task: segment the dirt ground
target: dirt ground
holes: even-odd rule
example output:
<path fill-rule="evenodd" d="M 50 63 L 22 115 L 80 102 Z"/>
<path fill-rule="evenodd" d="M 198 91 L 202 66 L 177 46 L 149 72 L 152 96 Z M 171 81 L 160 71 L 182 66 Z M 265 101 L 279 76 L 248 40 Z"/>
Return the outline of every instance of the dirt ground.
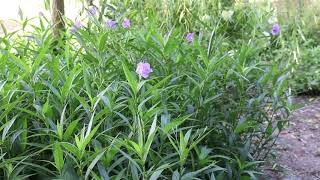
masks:
<path fill-rule="evenodd" d="M 266 175 L 264 179 L 269 180 L 320 180 L 320 98 L 306 97 L 299 97 L 294 99 L 295 102 L 305 104 L 304 108 L 297 109 L 291 116 L 288 128 L 281 133 L 276 145 L 275 149 L 273 152 L 274 158 L 270 160 L 269 165 L 266 166 L 264 171 Z"/>

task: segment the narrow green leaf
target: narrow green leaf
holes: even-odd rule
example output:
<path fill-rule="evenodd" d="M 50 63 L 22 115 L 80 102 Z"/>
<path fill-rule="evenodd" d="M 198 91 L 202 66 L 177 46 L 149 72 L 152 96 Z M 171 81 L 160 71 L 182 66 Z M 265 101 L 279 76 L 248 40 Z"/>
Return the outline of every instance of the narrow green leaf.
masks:
<path fill-rule="evenodd" d="M 60 171 L 58 172 L 61 172 L 64 165 L 63 155 L 63 151 L 62 150 L 59 142 L 56 142 L 54 146 L 53 152 L 55 164 L 57 169 Z"/>
<path fill-rule="evenodd" d="M 156 125 L 157 121 L 157 117 L 156 115 L 149 131 L 149 134 L 146 142 L 144 146 L 143 159 L 144 163 L 146 161 L 151 145 L 154 137 L 157 130 Z"/>
<path fill-rule="evenodd" d="M 126 78 L 135 96 L 137 93 L 138 84 L 132 72 L 128 69 L 127 65 L 123 62 L 122 64 L 124 73 L 125 73 Z"/>
<path fill-rule="evenodd" d="M 180 125 L 181 124 L 190 117 L 193 115 L 187 115 L 179 118 L 177 118 L 171 122 L 165 125 L 165 127 L 163 129 L 165 133 L 167 133 L 173 129 L 174 128 Z"/>
<path fill-rule="evenodd" d="M 94 159 L 89 166 L 85 174 L 85 179 L 88 179 L 90 173 L 94 167 L 102 157 L 106 151 L 105 149 L 104 151 L 103 151 L 94 158 Z"/>
<path fill-rule="evenodd" d="M 74 131 L 76 128 L 78 124 L 79 120 L 74 120 L 76 121 L 72 121 L 69 125 L 64 133 L 63 138 L 63 140 L 68 141 L 72 136 L 74 132 Z"/>

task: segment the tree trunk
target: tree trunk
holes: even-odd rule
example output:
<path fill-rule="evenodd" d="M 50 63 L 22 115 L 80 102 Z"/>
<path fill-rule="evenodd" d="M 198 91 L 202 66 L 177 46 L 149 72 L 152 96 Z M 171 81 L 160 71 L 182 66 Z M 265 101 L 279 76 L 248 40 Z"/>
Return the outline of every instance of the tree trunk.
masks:
<path fill-rule="evenodd" d="M 61 31 L 65 30 L 64 29 L 64 22 L 62 18 L 62 17 L 64 14 L 64 0 L 53 0 L 52 9 L 52 16 L 53 28 L 53 32 L 54 36 L 59 36 Z"/>

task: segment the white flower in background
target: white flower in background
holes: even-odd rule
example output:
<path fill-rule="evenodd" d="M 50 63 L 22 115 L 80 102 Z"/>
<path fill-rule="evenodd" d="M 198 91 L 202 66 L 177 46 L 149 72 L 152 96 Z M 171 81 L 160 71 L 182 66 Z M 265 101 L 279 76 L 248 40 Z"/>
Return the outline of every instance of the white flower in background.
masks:
<path fill-rule="evenodd" d="M 270 24 L 274 24 L 278 22 L 277 18 L 275 17 L 270 17 L 268 20 L 269 25 Z"/>
<path fill-rule="evenodd" d="M 210 16 L 206 14 L 203 16 L 202 15 L 202 19 L 201 17 L 202 21 L 210 21 L 211 20 L 211 16 Z"/>
<path fill-rule="evenodd" d="M 235 53 L 235 50 L 231 50 L 226 53 L 231 57 L 233 57 Z"/>
<path fill-rule="evenodd" d="M 224 20 L 227 21 L 232 21 L 232 17 L 234 13 L 234 11 L 230 10 L 226 11 L 225 9 L 224 11 L 222 11 L 221 15 Z"/>
<path fill-rule="evenodd" d="M 13 54 L 18 54 L 18 51 L 15 49 L 14 48 L 10 48 L 10 53 Z"/>
<path fill-rule="evenodd" d="M 265 31 L 263 33 L 264 36 L 270 36 L 270 33 Z"/>

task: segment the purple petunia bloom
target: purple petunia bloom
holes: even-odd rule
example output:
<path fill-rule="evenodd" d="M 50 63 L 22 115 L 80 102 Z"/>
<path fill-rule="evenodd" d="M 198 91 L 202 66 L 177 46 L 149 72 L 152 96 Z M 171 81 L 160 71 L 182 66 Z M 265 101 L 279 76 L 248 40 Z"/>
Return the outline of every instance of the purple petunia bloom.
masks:
<path fill-rule="evenodd" d="M 195 112 L 195 107 L 191 105 L 187 105 L 187 111 L 190 115 L 191 114 Z"/>
<path fill-rule="evenodd" d="M 92 7 L 91 7 L 89 11 L 89 15 L 92 15 L 93 16 L 97 14 L 98 13 L 98 9 L 94 6 Z"/>
<path fill-rule="evenodd" d="M 76 20 L 74 24 L 71 28 L 71 30 L 70 28 L 71 33 L 76 33 L 78 29 L 82 27 L 82 25 L 80 21 L 78 20 Z"/>
<path fill-rule="evenodd" d="M 150 73 L 154 71 L 152 70 L 149 63 L 145 63 L 139 62 L 141 63 L 138 63 L 136 71 L 137 75 L 138 74 L 144 78 L 148 78 Z"/>
<path fill-rule="evenodd" d="M 70 32 L 73 33 L 73 34 L 77 32 L 77 28 L 73 25 L 70 29 Z"/>
<path fill-rule="evenodd" d="M 188 33 L 186 36 L 186 40 L 189 42 L 193 42 L 194 38 L 194 33 Z"/>
<path fill-rule="evenodd" d="M 74 26 L 76 27 L 74 28 L 78 28 L 77 29 L 82 27 L 81 21 L 77 20 L 76 19 Z"/>
<path fill-rule="evenodd" d="M 41 18 L 42 17 L 44 16 L 44 13 L 40 11 L 38 14 Z"/>
<path fill-rule="evenodd" d="M 111 20 L 107 20 L 106 23 L 107 27 L 111 28 L 112 29 L 116 28 L 117 23 L 115 22 L 117 21 Z"/>
<path fill-rule="evenodd" d="M 127 18 L 124 19 L 122 24 L 123 28 L 130 28 L 131 24 L 130 20 Z"/>
<path fill-rule="evenodd" d="M 272 27 L 271 33 L 273 33 L 271 34 L 275 36 L 280 34 L 280 27 L 276 22 Z"/>
<path fill-rule="evenodd" d="M 34 38 L 35 37 L 31 35 L 27 35 L 29 36 L 26 36 L 28 41 L 32 41 Z"/>

